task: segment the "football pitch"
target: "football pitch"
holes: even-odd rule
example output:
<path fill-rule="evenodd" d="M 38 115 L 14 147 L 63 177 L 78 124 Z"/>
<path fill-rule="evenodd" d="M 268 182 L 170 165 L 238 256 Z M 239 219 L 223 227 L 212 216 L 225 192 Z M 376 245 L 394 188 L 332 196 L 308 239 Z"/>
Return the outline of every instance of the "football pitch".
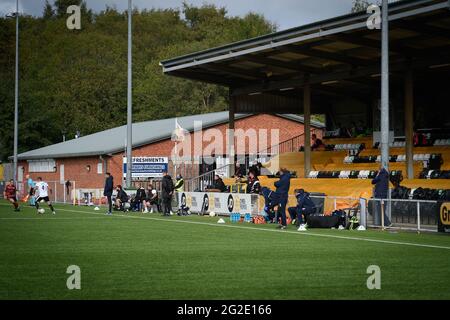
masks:
<path fill-rule="evenodd" d="M 218 217 L 163 217 L 159 214 L 119 213 L 106 217 L 103 210 L 94 212 L 93 208 L 56 205 L 57 214 L 53 216 L 45 205 L 46 213 L 39 216 L 34 208 L 23 206 L 21 212 L 15 213 L 8 203 L 0 200 L 0 299 L 269 299 L 450 299 L 450 239 L 449 235 L 380 231 L 311 230 L 300 234 L 292 225 L 285 231 L 277 231 L 274 225 L 232 224 L 225 218 L 226 224 L 217 224 Z M 69 290 L 66 284 L 68 277 L 67 268 L 72 265 L 80 266 L 81 274 L 81 290 Z M 369 290 L 367 286 L 367 268 L 372 265 L 379 266 L 381 273 L 381 289 Z"/>

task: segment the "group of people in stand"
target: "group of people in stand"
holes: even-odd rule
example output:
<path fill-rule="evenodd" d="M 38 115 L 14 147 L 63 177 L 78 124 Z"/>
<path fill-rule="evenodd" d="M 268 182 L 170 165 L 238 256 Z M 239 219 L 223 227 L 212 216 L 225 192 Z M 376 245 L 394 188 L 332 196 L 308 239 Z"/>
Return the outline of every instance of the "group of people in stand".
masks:
<path fill-rule="evenodd" d="M 286 168 L 282 168 L 279 172 L 279 180 L 274 183 L 275 190 L 274 191 L 266 187 L 261 187 L 256 170 L 251 168 L 248 173 L 247 189 L 246 192 L 252 194 L 259 194 L 263 196 L 265 200 L 265 206 L 264 210 L 270 222 L 279 223 L 278 228 L 283 230 L 287 228 L 286 210 L 288 212 L 292 222 L 298 229 L 298 231 L 305 231 L 307 226 L 306 222 L 309 215 L 316 213 L 317 208 L 309 193 L 302 189 L 295 189 L 296 206 L 287 208 L 291 178 L 291 173 Z M 374 191 L 373 195 L 374 201 L 374 216 L 375 224 L 381 225 L 381 215 L 384 219 L 384 225 L 388 227 L 392 225 L 386 213 L 386 204 L 380 200 L 387 199 L 389 190 L 389 172 L 381 166 L 380 169 L 375 177 L 371 182 L 374 187 Z"/>
<path fill-rule="evenodd" d="M 124 212 L 131 211 L 147 213 L 161 212 L 166 216 L 173 214 L 171 205 L 174 192 L 179 192 L 184 190 L 184 181 L 181 175 L 177 176 L 176 184 L 174 184 L 170 175 L 165 170 L 161 183 L 161 199 L 156 189 L 150 184 L 147 187 L 147 191 L 142 184 L 139 184 L 135 194 L 130 197 L 126 192 L 121 185 L 114 186 L 113 176 L 108 172 L 106 173 L 105 178 L 104 195 L 107 199 L 108 208 L 107 215 L 111 215 L 113 208 Z M 115 199 L 113 204 L 113 195 L 115 189 Z"/>
<path fill-rule="evenodd" d="M 326 146 L 320 138 L 318 138 L 316 134 L 312 134 L 311 137 L 312 142 L 311 147 L 311 151 L 320 151 L 325 150 Z M 300 152 L 304 151 L 304 146 L 301 146 L 299 149 Z"/>

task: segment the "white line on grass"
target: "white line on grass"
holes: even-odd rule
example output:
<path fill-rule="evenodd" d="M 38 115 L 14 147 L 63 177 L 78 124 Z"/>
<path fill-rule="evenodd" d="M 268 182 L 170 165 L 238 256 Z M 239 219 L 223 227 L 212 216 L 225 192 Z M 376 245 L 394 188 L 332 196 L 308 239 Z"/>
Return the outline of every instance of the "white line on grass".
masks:
<path fill-rule="evenodd" d="M 25 217 L 2 217 L 0 220 L 38 220 L 36 221 L 43 220 L 92 220 L 103 219 L 103 217 L 37 217 L 33 218 Z"/>
<path fill-rule="evenodd" d="M 173 220 L 169 218 L 159 218 L 135 216 L 119 214 L 113 214 L 112 217 L 130 218 L 157 221 L 179 223 L 191 224 L 218 227 L 222 227 L 247 230 L 267 232 L 272 232 L 292 234 L 307 236 L 330 238 L 338 239 L 370 242 L 417 247 L 450 250 L 450 247 L 433 245 L 404 242 L 375 239 L 353 237 L 332 235 L 326 234 L 321 234 L 305 232 L 297 232 L 284 230 L 284 231 L 273 229 L 260 228 L 241 226 L 221 224 L 217 224 L 204 222 L 181 220 Z M 61 211 L 90 214 L 93 215 L 103 215 L 105 214 L 92 212 L 69 209 L 63 209 L 59 208 L 58 210 Z M 4 206 L 7 204 L 0 204 Z M 105 218 L 109 218 L 106 215 Z"/>
<path fill-rule="evenodd" d="M 320 234 L 304 232 L 292 231 L 272 229 L 260 228 L 241 226 L 211 223 L 194 221 L 180 220 L 171 220 L 167 218 L 158 218 L 148 217 L 134 216 L 119 214 L 115 214 L 111 216 L 126 218 L 131 218 L 148 220 L 168 222 L 183 223 L 201 225 L 211 226 L 218 227 L 226 227 L 230 228 L 257 231 L 275 232 L 280 233 L 284 233 L 308 236 L 312 236 L 330 238 L 371 242 L 380 243 L 410 246 L 439 249 L 450 250 L 450 247 L 433 245 L 411 243 L 405 242 L 394 241 L 374 239 L 354 237 Z M 58 209 L 60 210 L 72 212 L 93 214 L 97 215 L 102 213 L 96 213 L 84 211 L 73 210 L 63 209 Z"/>

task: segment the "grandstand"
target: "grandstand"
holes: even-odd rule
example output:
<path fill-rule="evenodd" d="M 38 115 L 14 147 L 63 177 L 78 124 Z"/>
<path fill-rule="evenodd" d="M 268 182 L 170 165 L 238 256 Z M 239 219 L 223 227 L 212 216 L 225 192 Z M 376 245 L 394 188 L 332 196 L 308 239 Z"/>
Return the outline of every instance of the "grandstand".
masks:
<path fill-rule="evenodd" d="M 270 160 L 263 165 L 271 174 L 261 179 L 263 185 L 272 187 L 279 169 L 284 166 L 297 175 L 292 181 L 290 193 L 301 187 L 312 192 L 320 192 L 332 197 L 369 198 L 372 192 L 371 179 L 380 167 L 379 137 L 380 133 L 380 55 L 381 39 L 379 32 L 367 29 L 366 22 L 369 15 L 365 13 L 355 13 L 268 35 L 160 62 L 165 74 L 173 76 L 226 86 L 230 90 L 229 128 L 234 129 L 234 118 L 236 113 L 257 112 L 297 113 L 304 114 L 305 124 L 304 151 L 300 152 L 296 141 L 283 141 L 270 156 Z M 414 188 L 450 189 L 449 171 L 450 165 L 450 109 L 448 103 L 450 96 L 446 83 L 450 72 L 450 3 L 443 0 L 407 0 L 389 4 L 390 46 L 390 80 L 391 96 L 389 169 L 392 175 L 404 177 L 401 185 L 411 188 L 409 196 L 414 197 Z M 325 115 L 328 133 L 323 140 L 325 145 L 317 151 L 311 151 L 309 123 L 313 113 Z M 360 122 L 363 133 L 354 134 L 352 138 L 340 137 L 341 126 L 351 127 Z M 228 144 L 228 155 L 234 154 L 234 144 Z M 413 140 L 419 134 L 426 142 L 417 143 Z M 227 184 L 233 184 L 233 179 L 228 179 Z"/>
<path fill-rule="evenodd" d="M 379 169 L 381 156 L 378 148 L 373 148 L 372 138 L 357 138 L 335 139 L 325 140 L 328 146 L 332 146 L 331 151 L 321 151 L 313 152 L 311 156 L 312 170 L 306 178 L 317 178 L 320 171 L 336 172 L 335 178 L 348 178 L 350 176 L 337 174 L 337 172 L 346 171 L 376 171 Z M 443 176 L 432 177 L 427 175 L 429 171 L 445 172 L 450 168 L 450 146 L 440 146 L 433 145 L 425 147 L 415 147 L 413 150 L 413 156 L 414 178 L 418 179 L 437 178 L 448 178 Z M 296 172 L 299 178 L 304 178 L 304 152 L 285 152 L 274 157 L 268 162 L 263 165 L 275 174 L 278 168 L 274 166 L 285 167 Z M 390 150 L 390 170 L 395 171 L 400 171 L 404 173 L 407 171 L 405 151 L 405 147 L 392 147 Z M 372 146 L 372 147 L 361 149 L 361 145 Z M 357 154 L 351 155 L 352 151 L 357 151 Z M 363 176 L 363 178 L 369 178 L 370 176 Z M 437 162 L 436 166 L 433 162 Z"/>
<path fill-rule="evenodd" d="M 380 166 L 379 160 L 380 152 L 377 148 L 362 149 L 357 156 L 349 156 L 349 150 L 343 150 L 342 146 L 328 151 L 317 151 L 311 153 L 312 170 L 308 176 L 304 177 L 304 152 L 287 152 L 276 155 L 271 160 L 262 165 L 275 175 L 280 167 L 288 168 L 297 175 L 291 182 L 290 194 L 294 194 L 294 190 L 302 188 L 311 192 L 324 194 L 331 197 L 325 204 L 324 212 L 330 214 L 333 210 L 350 208 L 358 206 L 358 198 L 371 198 L 373 188 L 371 181 L 378 171 Z M 403 179 L 401 185 L 412 190 L 420 188 L 427 189 L 446 190 L 450 189 L 450 180 L 438 176 L 432 179 L 428 174 L 429 171 L 444 172 L 450 163 L 450 146 L 438 146 L 433 145 L 426 147 L 414 147 L 414 169 L 415 175 L 413 179 Z M 390 167 L 391 173 L 402 174 L 407 171 L 404 159 L 397 158 L 405 153 L 405 149 L 400 147 L 391 148 L 391 158 Z M 359 138 L 334 139 L 324 140 L 327 144 L 336 146 L 341 145 L 359 146 L 363 143 L 367 146 L 373 146 L 372 139 L 369 137 Z M 429 163 L 433 155 L 439 155 L 439 159 L 443 161 L 438 170 L 429 170 Z M 260 178 L 262 186 L 273 188 L 274 183 L 279 178 L 270 176 L 265 176 Z M 358 158 L 373 157 L 371 163 L 359 163 L 354 160 Z M 291 197 L 288 205 L 295 206 L 295 198 Z M 234 179 L 226 179 L 227 184 L 234 185 Z M 395 187 L 391 183 L 391 188 Z M 335 196 L 339 200 L 334 200 Z"/>

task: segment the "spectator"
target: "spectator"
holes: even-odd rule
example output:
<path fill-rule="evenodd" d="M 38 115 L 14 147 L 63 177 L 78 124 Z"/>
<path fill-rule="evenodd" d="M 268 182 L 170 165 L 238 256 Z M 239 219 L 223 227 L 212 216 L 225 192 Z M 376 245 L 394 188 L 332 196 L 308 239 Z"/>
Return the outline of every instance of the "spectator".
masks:
<path fill-rule="evenodd" d="M 251 169 L 249 172 L 248 176 L 248 180 L 247 184 L 246 193 L 253 194 L 260 194 L 261 192 L 261 187 L 257 174 Z"/>
<path fill-rule="evenodd" d="M 357 127 L 355 122 L 353 120 L 351 123 L 350 131 L 349 129 L 351 137 L 356 137 L 356 133 Z"/>
<path fill-rule="evenodd" d="M 148 213 L 148 208 L 150 208 L 150 213 L 153 213 L 154 211 L 155 206 L 158 212 L 160 210 L 158 202 L 158 194 L 156 190 L 151 187 L 153 186 L 149 185 L 147 189 L 146 200 L 145 198 L 144 205 L 144 213 Z"/>
<path fill-rule="evenodd" d="M 216 189 L 220 191 L 221 192 L 226 192 L 227 190 L 227 188 L 222 179 L 219 175 L 216 174 L 214 177 L 214 182 L 213 189 Z"/>
<path fill-rule="evenodd" d="M 413 139 L 413 143 L 414 147 L 427 146 L 428 143 L 427 142 L 426 136 L 422 133 L 421 133 L 416 130 L 414 132 Z"/>
<path fill-rule="evenodd" d="M 395 190 L 396 189 L 401 187 L 401 183 L 403 180 L 404 179 L 402 174 L 400 173 L 401 174 L 394 175 L 390 178 L 390 182 L 391 182 Z"/>
<path fill-rule="evenodd" d="M 67 180 L 65 184 L 66 190 L 66 195 L 69 196 L 70 194 L 70 189 L 72 185 L 70 181 L 71 180 Z"/>
<path fill-rule="evenodd" d="M 166 170 L 163 174 L 162 183 L 162 203 L 163 215 L 165 216 L 169 216 L 173 214 L 171 205 L 173 192 L 174 190 L 174 185 L 171 177 Z"/>
<path fill-rule="evenodd" d="M 175 191 L 178 192 L 183 192 L 184 190 L 184 182 L 183 178 L 179 173 L 176 178 L 176 183 L 174 187 Z"/>
<path fill-rule="evenodd" d="M 244 176 L 244 170 L 238 161 L 237 163 L 236 161 L 235 169 L 235 173 L 234 178 L 235 176 L 236 181 L 240 181 Z"/>
<path fill-rule="evenodd" d="M 126 208 L 126 204 L 127 204 L 129 199 L 127 194 L 123 189 L 121 185 L 118 185 L 116 188 L 116 194 L 117 192 L 115 203 L 117 209 L 126 212 L 124 211 L 128 211 L 128 208 Z"/>
<path fill-rule="evenodd" d="M 373 195 L 375 200 L 374 203 L 374 221 L 375 225 L 381 225 L 381 210 L 384 214 L 384 225 L 388 227 L 392 225 L 386 213 L 386 202 L 383 203 L 383 210 L 381 204 L 381 199 L 387 199 L 389 190 L 389 173 L 384 167 L 380 166 L 380 169 L 376 177 L 371 181 L 374 186 L 374 193 Z"/>
<path fill-rule="evenodd" d="M 321 139 L 317 138 L 317 135 L 315 134 L 312 135 L 312 140 L 313 144 L 311 146 L 311 150 L 314 151 L 316 150 L 324 147 L 324 145 Z"/>
<path fill-rule="evenodd" d="M 286 215 L 286 207 L 288 199 L 288 193 L 290 188 L 290 184 L 291 174 L 287 169 L 283 168 L 280 171 L 280 179 L 273 184 L 276 188 L 275 194 L 278 196 L 278 215 L 281 215 L 281 225 L 278 227 L 283 230 L 287 228 Z"/>
<path fill-rule="evenodd" d="M 302 188 L 298 190 L 295 190 L 295 194 L 297 201 L 297 206 L 288 208 L 288 211 L 294 225 L 294 222 L 298 228 L 298 231 L 306 231 L 306 225 L 307 217 L 315 212 L 315 205 L 309 196 L 309 193 L 305 192 Z"/>
<path fill-rule="evenodd" d="M 363 121 L 359 120 L 361 121 L 358 121 L 358 124 L 356 128 L 356 135 L 359 136 L 364 136 L 365 132 L 365 127 Z"/>
<path fill-rule="evenodd" d="M 113 176 L 108 172 L 106 172 L 105 175 L 105 182 L 104 191 L 103 195 L 107 197 L 108 209 L 107 215 L 111 215 L 112 213 L 112 195 L 114 186 L 113 181 Z"/>
<path fill-rule="evenodd" d="M 253 171 L 253 172 L 257 177 L 261 175 L 261 171 L 262 165 L 260 162 L 257 162 L 253 164 L 249 169 L 249 171 Z"/>
<path fill-rule="evenodd" d="M 178 199 L 178 193 L 182 193 L 184 190 L 184 180 L 180 173 L 176 177 L 176 182 L 174 188 L 175 193 L 176 191 L 175 200 L 177 208 L 179 206 Z"/>
<path fill-rule="evenodd" d="M 342 124 L 338 124 L 339 130 L 339 136 L 343 138 L 347 138 L 351 137 L 351 133 L 349 132 L 348 128 L 345 128 L 347 127 L 340 125 Z"/>
<path fill-rule="evenodd" d="M 146 198 L 146 194 L 145 189 L 142 185 L 143 184 L 139 184 L 138 187 L 134 201 L 134 205 L 133 206 L 135 211 L 140 211 L 143 206 L 143 202 L 144 202 Z"/>

